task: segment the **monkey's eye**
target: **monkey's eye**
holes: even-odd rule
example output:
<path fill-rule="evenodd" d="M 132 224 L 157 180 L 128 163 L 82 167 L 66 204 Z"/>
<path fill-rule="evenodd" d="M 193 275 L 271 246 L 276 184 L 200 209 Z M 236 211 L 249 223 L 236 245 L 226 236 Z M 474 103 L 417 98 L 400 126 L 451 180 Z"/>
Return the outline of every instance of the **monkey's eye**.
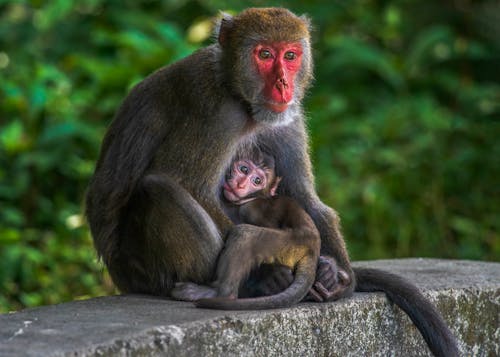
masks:
<path fill-rule="evenodd" d="M 261 49 L 259 52 L 259 58 L 264 59 L 268 59 L 272 57 L 272 55 L 270 51 L 266 49 Z"/>
<path fill-rule="evenodd" d="M 253 183 L 256 185 L 261 185 L 262 183 L 262 179 L 260 177 L 256 177 L 253 179 Z"/>
<path fill-rule="evenodd" d="M 249 173 L 249 169 L 248 167 L 244 165 L 240 165 L 238 169 L 239 169 L 239 171 L 246 175 Z"/>
<path fill-rule="evenodd" d="M 285 59 L 291 61 L 297 58 L 297 54 L 295 52 L 289 51 L 285 53 L 284 56 Z"/>

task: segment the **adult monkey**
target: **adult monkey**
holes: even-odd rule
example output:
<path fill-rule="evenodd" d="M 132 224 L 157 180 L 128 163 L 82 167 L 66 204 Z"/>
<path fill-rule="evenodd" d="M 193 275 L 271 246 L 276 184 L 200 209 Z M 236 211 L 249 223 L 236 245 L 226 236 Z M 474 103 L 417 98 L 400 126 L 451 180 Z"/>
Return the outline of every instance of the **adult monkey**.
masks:
<path fill-rule="evenodd" d="M 200 50 L 180 61 L 157 71 L 136 86 L 121 105 L 104 139 L 99 160 L 87 194 L 87 215 L 96 248 L 106 265 L 115 284 L 122 291 L 168 296 L 176 281 L 188 281 L 204 284 L 212 280 L 217 258 L 227 233 L 233 225 L 221 209 L 217 192 L 225 170 L 238 148 L 247 145 L 254 145 L 276 158 L 276 174 L 283 177 L 278 194 L 292 197 L 304 208 L 314 221 L 321 235 L 321 252 L 324 256 L 318 266 L 317 280 L 317 299 L 331 300 L 351 295 L 355 285 L 354 276 L 339 228 L 336 213 L 320 201 L 314 190 L 301 102 L 312 76 L 308 20 L 283 9 L 247 9 L 234 18 L 228 16 L 222 19 L 216 44 Z M 452 336 L 439 325 L 435 332 L 433 311 L 421 315 L 424 322 L 429 318 L 429 335 L 437 344 L 436 355 L 458 355 Z M 367 271 L 359 271 L 359 290 L 398 289 L 398 281 Z M 243 235 L 258 234 L 259 227 L 252 228 L 235 226 L 231 231 Z"/>
<path fill-rule="evenodd" d="M 317 292 L 317 299 L 331 300 L 352 294 L 354 283 L 353 275 L 334 211 L 321 203 L 314 190 L 301 101 L 312 77 L 312 63 L 309 39 L 309 22 L 284 8 L 247 9 L 234 18 L 227 16 L 221 20 L 217 43 L 200 50 L 180 61 L 157 71 L 133 88 L 119 109 L 104 139 L 99 160 L 87 194 L 87 215 L 96 248 L 106 265 L 115 284 L 124 292 L 137 292 L 168 296 L 176 281 L 208 282 L 212 280 L 217 257 L 224 243 L 225 235 L 233 225 L 223 211 L 217 194 L 226 169 L 238 148 L 254 144 L 269 153 L 276 159 L 276 172 L 287 172 L 281 183 L 280 194 L 294 198 L 313 218 L 322 237 L 322 257 L 318 269 L 323 272 L 319 285 L 325 288 Z M 274 290 L 283 284 L 281 269 L 269 279 Z M 244 227 L 238 234 L 256 234 Z"/>

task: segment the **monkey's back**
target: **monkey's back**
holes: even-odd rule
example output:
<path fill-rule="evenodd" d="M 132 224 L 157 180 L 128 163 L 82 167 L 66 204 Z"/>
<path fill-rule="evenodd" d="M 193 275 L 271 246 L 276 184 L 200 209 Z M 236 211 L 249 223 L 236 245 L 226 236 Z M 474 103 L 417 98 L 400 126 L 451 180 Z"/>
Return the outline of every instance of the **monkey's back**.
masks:
<path fill-rule="evenodd" d="M 243 205 L 240 209 L 240 215 L 244 222 L 256 225 L 272 228 L 289 228 L 294 229 L 299 227 L 308 226 L 315 227 L 314 223 L 311 218 L 303 208 L 292 198 L 285 196 L 275 196 L 267 198 L 257 198 Z"/>
<path fill-rule="evenodd" d="M 186 189 L 206 209 L 216 206 L 215 193 L 227 163 L 232 157 L 248 121 L 248 116 L 238 101 L 229 92 L 220 68 L 220 49 L 217 44 L 202 49 L 179 61 L 164 67 L 151 74 L 133 88 L 120 106 L 104 138 L 96 168 L 88 189 L 86 201 L 86 213 L 97 250 L 107 263 L 115 256 L 118 248 L 118 228 L 122 225 L 121 221 L 130 199 L 147 173 L 165 174 Z"/>

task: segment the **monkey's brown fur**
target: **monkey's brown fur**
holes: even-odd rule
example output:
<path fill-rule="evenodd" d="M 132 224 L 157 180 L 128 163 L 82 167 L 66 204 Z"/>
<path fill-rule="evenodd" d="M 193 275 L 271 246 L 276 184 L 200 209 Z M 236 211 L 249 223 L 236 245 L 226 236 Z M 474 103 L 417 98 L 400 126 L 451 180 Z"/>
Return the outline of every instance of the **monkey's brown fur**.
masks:
<path fill-rule="evenodd" d="M 250 145 L 258 147 L 276 158 L 276 173 L 283 177 L 278 194 L 293 198 L 312 218 L 321 236 L 321 255 L 332 257 L 327 264 L 336 272 L 345 272 L 349 277 L 342 285 L 336 278 L 329 300 L 351 295 L 356 283 L 340 230 L 337 214 L 321 202 L 315 191 L 301 101 L 312 77 L 312 61 L 307 19 L 297 16 L 285 9 L 250 9 L 232 18 L 227 16 L 220 22 L 219 43 L 206 47 L 175 63 L 160 69 L 134 87 L 121 105 L 104 139 L 96 169 L 89 186 L 86 201 L 86 213 L 96 249 L 106 265 L 114 282 L 121 291 L 168 296 L 177 281 L 187 281 L 205 284 L 213 279 L 217 260 L 226 238 L 236 235 L 258 234 L 267 228 L 254 227 L 252 231 L 235 226 L 223 211 L 217 193 L 226 168 L 239 147 Z M 293 98 L 282 112 L 269 110 L 269 99 L 262 92 L 265 80 L 257 71 L 251 54 L 259 43 L 272 44 L 297 41 L 302 45 L 302 63 L 295 77 Z M 388 289 L 394 285 L 378 283 L 368 285 L 368 289 Z M 433 329 L 444 329 L 431 323 L 429 333 L 434 334 Z M 411 301 L 411 295 L 403 295 L 403 302 Z M 419 306 L 409 306 L 418 313 Z"/>
<path fill-rule="evenodd" d="M 250 9 L 233 18 L 226 17 L 220 22 L 219 43 L 200 50 L 180 61 L 157 71 L 134 87 L 121 106 L 104 139 L 99 160 L 87 194 L 87 215 L 96 248 L 108 268 L 113 280 L 121 291 L 168 295 L 177 281 L 204 283 L 213 280 L 217 258 L 227 237 L 245 232 L 235 227 L 221 208 L 218 190 L 226 168 L 238 149 L 245 146 L 264 148 L 275 158 L 277 172 L 287 172 L 280 185 L 280 192 L 296 200 L 311 216 L 322 236 L 322 253 L 333 257 L 338 266 L 353 278 L 337 297 L 351 295 L 354 279 L 334 210 L 321 203 L 314 190 L 313 177 L 309 158 L 306 132 L 300 102 L 312 76 L 309 42 L 308 22 L 284 9 Z M 297 75 L 293 102 L 284 113 L 275 113 L 266 108 L 260 79 L 250 55 L 255 45 L 262 42 L 271 43 L 284 41 L 300 39 L 303 51 L 301 67 Z"/>

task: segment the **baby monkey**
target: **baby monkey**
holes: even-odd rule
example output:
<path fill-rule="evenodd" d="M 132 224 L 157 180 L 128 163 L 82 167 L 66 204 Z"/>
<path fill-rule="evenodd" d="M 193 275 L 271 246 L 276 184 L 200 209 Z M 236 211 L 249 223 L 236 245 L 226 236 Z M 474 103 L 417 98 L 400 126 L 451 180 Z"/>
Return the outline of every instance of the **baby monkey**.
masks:
<path fill-rule="evenodd" d="M 299 302 L 305 297 L 314 282 L 320 249 L 320 235 L 310 216 L 292 198 L 275 195 L 281 178 L 276 176 L 273 158 L 256 150 L 247 158 L 240 158 L 233 162 L 223 183 L 222 194 L 226 204 L 226 212 L 236 224 L 219 258 L 216 275 L 216 280 L 211 287 L 201 286 L 191 283 L 179 283 L 172 293 L 173 297 L 184 300 L 196 300 L 195 304 L 199 307 L 231 310 L 250 309 L 262 309 L 287 307 Z M 263 264 L 281 264 L 291 269 L 294 273 L 294 281 L 288 288 L 278 294 L 260 297 L 237 299 L 239 289 L 252 270 Z"/>

